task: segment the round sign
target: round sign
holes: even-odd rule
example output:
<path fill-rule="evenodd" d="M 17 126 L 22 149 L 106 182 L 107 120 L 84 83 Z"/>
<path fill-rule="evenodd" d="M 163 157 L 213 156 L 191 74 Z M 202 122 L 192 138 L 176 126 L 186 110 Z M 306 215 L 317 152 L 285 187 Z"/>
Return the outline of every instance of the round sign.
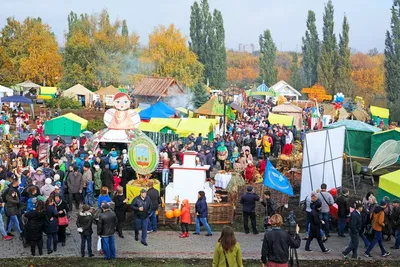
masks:
<path fill-rule="evenodd" d="M 129 162 L 133 169 L 139 174 L 145 175 L 152 173 L 156 169 L 158 165 L 159 159 L 157 152 L 157 148 L 153 141 L 145 135 L 143 135 L 134 139 L 129 146 L 128 152 L 129 158 Z"/>

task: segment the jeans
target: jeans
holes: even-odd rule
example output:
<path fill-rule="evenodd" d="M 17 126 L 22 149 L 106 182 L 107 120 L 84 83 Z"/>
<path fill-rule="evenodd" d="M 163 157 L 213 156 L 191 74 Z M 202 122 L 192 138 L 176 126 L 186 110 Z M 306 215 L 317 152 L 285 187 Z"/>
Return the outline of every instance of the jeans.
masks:
<path fill-rule="evenodd" d="M 107 259 L 114 259 L 116 258 L 116 254 L 115 243 L 114 235 L 110 236 L 102 236 L 101 238 L 102 246 L 104 253 L 104 258 Z"/>
<path fill-rule="evenodd" d="M 92 236 L 90 235 L 81 235 L 81 255 L 84 256 L 85 254 L 85 245 L 87 242 L 88 255 L 92 255 Z"/>
<path fill-rule="evenodd" d="M 370 254 L 371 251 L 378 242 L 378 244 L 381 250 L 381 255 L 385 254 L 386 252 L 385 248 L 383 247 L 382 240 L 382 232 L 376 231 L 375 230 L 374 238 L 372 242 L 370 244 L 365 253 L 368 254 Z"/>
<path fill-rule="evenodd" d="M 16 215 L 13 215 L 9 217 L 10 219 L 10 221 L 7 228 L 7 232 L 9 233 L 11 232 L 11 228 L 13 224 L 15 225 L 16 229 L 18 232 L 19 233 L 23 232 L 21 231 L 18 219 Z"/>
<path fill-rule="evenodd" d="M 211 228 L 210 227 L 207 221 L 207 218 L 199 218 L 197 215 L 195 218 L 196 230 L 195 232 L 199 234 L 200 232 L 200 221 L 206 229 L 208 233 L 208 234 L 212 234 Z"/>
<path fill-rule="evenodd" d="M 167 186 L 169 182 L 169 169 L 163 169 L 162 172 L 162 181 L 164 186 Z"/>
<path fill-rule="evenodd" d="M 330 214 L 328 213 L 322 213 L 321 211 L 320 218 L 320 219 L 324 221 L 325 223 L 325 225 L 321 227 L 323 227 L 326 229 L 323 229 L 327 237 L 329 234 L 329 224 Z"/>
<path fill-rule="evenodd" d="M 1 233 L 3 237 L 7 235 L 6 231 L 5 231 L 3 219 L 2 215 L 0 213 L 0 233 Z"/>
<path fill-rule="evenodd" d="M 366 248 L 368 248 L 370 244 L 369 240 L 367 238 L 364 233 L 360 233 L 359 235 L 362 239 L 364 241 L 365 247 Z"/>
<path fill-rule="evenodd" d="M 93 207 L 94 203 L 94 196 L 93 192 L 87 192 L 85 198 L 85 204 L 90 205 L 88 206 Z"/>
<path fill-rule="evenodd" d="M 257 149 L 257 158 L 260 158 L 261 157 L 261 153 L 262 149 L 263 148 L 259 147 Z"/>
<path fill-rule="evenodd" d="M 346 217 L 339 217 L 338 222 L 338 234 L 340 235 L 344 235 L 344 231 L 346 224 Z"/>
<path fill-rule="evenodd" d="M 139 235 L 139 230 L 141 229 L 142 231 L 141 242 L 146 242 L 147 236 L 147 231 L 149 222 L 149 218 L 148 217 L 144 219 L 136 218 L 135 219 L 135 237 L 138 237 Z"/>
<path fill-rule="evenodd" d="M 357 234 L 355 234 L 349 231 L 350 241 L 349 245 L 347 247 L 343 252 L 344 255 L 348 255 L 351 251 L 352 252 L 352 256 L 353 258 L 357 258 L 358 254 L 359 239 L 359 235 Z"/>
<path fill-rule="evenodd" d="M 257 233 L 258 232 L 256 226 L 256 217 L 255 212 L 247 212 L 243 211 L 243 221 L 245 233 L 249 233 L 248 220 L 249 216 L 250 217 L 252 229 L 253 233 Z"/>
<path fill-rule="evenodd" d="M 149 220 L 148 229 L 154 231 L 152 232 L 157 232 L 157 222 L 156 211 L 152 211 L 149 216 L 148 218 Z"/>
<path fill-rule="evenodd" d="M 395 245 L 393 245 L 397 248 L 400 248 L 400 230 L 396 230 L 395 233 Z"/>
<path fill-rule="evenodd" d="M 57 244 L 58 240 L 57 236 L 57 232 L 53 233 L 49 233 L 45 235 L 47 235 L 47 251 L 51 251 L 51 244 L 53 241 L 53 248 L 55 252 L 57 249 Z"/>

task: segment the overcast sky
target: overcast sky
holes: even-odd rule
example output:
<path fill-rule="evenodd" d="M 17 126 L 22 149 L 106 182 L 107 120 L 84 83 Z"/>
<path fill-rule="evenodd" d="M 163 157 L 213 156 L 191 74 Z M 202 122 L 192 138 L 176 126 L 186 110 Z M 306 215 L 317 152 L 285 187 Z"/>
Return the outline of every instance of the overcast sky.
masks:
<path fill-rule="evenodd" d="M 36 17 L 40 16 L 44 22 L 50 25 L 60 44 L 64 43 L 64 35 L 67 28 L 67 17 L 70 10 L 79 13 L 99 13 L 103 8 L 107 9 L 112 19 L 127 19 L 129 31 L 135 31 L 140 37 L 141 44 L 147 44 L 148 34 L 159 24 L 167 25 L 173 22 L 187 37 L 189 35 L 190 7 L 195 0 L 0 0 L 0 27 L 4 26 L 7 17 L 14 16 L 17 20 L 22 20 L 29 16 Z M 324 4 L 325 0 L 209 0 L 211 9 L 216 8 L 222 12 L 226 34 L 226 48 L 238 50 L 238 44 L 255 44 L 258 48 L 258 36 L 266 29 L 270 29 L 274 40 L 279 50 L 292 51 L 301 51 L 301 39 L 306 29 L 306 19 L 308 10 L 312 10 L 316 13 L 317 25 L 321 38 Z M 381 53 L 384 48 L 385 31 L 390 27 L 390 10 L 393 0 L 333 0 L 335 11 L 335 32 L 339 35 L 344 14 L 347 14 L 350 26 L 350 46 L 359 51 L 366 52 L 370 49 L 376 47 Z"/>

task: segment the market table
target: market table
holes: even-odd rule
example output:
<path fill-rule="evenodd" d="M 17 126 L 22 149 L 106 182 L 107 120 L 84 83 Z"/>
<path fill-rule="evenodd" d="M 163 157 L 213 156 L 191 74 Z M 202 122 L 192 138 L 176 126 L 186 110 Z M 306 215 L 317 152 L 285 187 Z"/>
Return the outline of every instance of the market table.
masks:
<path fill-rule="evenodd" d="M 232 177 L 233 176 L 229 173 L 217 173 L 214 178 L 215 180 L 215 186 L 218 187 L 223 188 L 221 189 L 226 189 Z"/>

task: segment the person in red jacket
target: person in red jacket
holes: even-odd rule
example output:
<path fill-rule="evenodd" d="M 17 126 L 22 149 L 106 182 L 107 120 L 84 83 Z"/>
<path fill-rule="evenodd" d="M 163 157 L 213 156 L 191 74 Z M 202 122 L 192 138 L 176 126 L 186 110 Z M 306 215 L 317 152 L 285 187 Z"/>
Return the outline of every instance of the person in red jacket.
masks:
<path fill-rule="evenodd" d="M 264 177 L 264 173 L 266 168 L 266 161 L 262 159 L 260 159 L 259 162 L 259 172 L 262 177 Z"/>
<path fill-rule="evenodd" d="M 248 166 L 245 170 L 245 179 L 247 183 L 251 184 L 253 180 L 255 168 L 252 162 L 249 162 Z"/>
<path fill-rule="evenodd" d="M 188 226 L 190 223 L 191 222 L 190 217 L 190 205 L 188 200 L 186 199 L 184 199 L 182 203 L 181 212 L 181 227 L 182 233 L 180 236 L 180 238 L 184 238 L 189 237 L 189 231 Z"/>
<path fill-rule="evenodd" d="M 28 147 L 32 147 L 32 143 L 34 139 L 34 138 L 33 134 L 29 134 L 29 135 L 26 140 L 26 146 Z"/>

